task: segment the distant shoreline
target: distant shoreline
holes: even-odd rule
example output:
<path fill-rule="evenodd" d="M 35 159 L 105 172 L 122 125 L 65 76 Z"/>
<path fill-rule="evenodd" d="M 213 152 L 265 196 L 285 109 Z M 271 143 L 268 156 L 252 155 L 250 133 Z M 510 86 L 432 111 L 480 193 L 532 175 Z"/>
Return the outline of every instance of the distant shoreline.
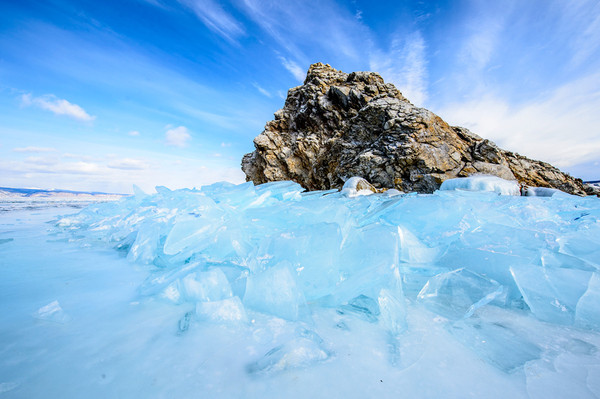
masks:
<path fill-rule="evenodd" d="M 130 195 L 128 194 L 112 193 L 98 192 L 94 191 L 90 192 L 69 190 L 55 189 L 50 190 L 40 189 L 16 188 L 0 187 L 0 200 L 5 199 L 17 199 L 22 198 L 35 199 L 33 198 L 46 199 L 54 198 L 61 199 L 102 199 L 116 199 Z"/>

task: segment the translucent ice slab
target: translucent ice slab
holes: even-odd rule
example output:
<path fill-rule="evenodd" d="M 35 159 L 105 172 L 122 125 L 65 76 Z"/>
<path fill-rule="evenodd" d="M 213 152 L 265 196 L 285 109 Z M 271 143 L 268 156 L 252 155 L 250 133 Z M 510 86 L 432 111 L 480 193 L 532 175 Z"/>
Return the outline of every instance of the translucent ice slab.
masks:
<path fill-rule="evenodd" d="M 577 303 L 586 290 L 591 276 L 591 272 L 574 269 L 541 267 L 537 267 L 533 265 L 512 265 L 510 270 L 525 301 L 533 313 L 541 320 L 563 324 L 573 324 Z"/>
<path fill-rule="evenodd" d="M 459 269 L 451 272 L 440 274 L 431 278 L 425 285 L 416 298 L 432 311 L 450 319 L 456 320 L 470 317 L 478 308 L 487 304 L 493 300 L 502 293 L 503 287 L 495 281 L 465 269 Z"/>
<path fill-rule="evenodd" d="M 576 309 L 575 320 L 577 325 L 579 325 L 600 330 L 600 276 L 598 273 L 594 273 L 589 281 L 587 289 L 576 305 Z"/>

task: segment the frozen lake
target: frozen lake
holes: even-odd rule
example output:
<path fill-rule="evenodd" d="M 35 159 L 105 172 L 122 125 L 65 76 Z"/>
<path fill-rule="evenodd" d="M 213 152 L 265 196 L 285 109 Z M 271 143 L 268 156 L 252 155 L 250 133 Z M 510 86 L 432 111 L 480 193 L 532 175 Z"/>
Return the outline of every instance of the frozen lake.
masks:
<path fill-rule="evenodd" d="M 600 200 L 593 198 L 562 197 L 534 198 L 500 196 L 492 192 L 446 191 L 431 195 L 349 196 L 338 193 L 303 193 L 296 185 L 283 183 L 263 187 L 215 185 L 196 190 L 161 190 L 152 196 L 141 193 L 119 202 L 92 205 L 82 211 L 69 207 L 41 207 L 0 212 L 0 398 L 99 398 L 116 397 L 173 398 L 293 398 L 316 397 L 347 398 L 468 398 L 600 398 L 599 270 Z"/>

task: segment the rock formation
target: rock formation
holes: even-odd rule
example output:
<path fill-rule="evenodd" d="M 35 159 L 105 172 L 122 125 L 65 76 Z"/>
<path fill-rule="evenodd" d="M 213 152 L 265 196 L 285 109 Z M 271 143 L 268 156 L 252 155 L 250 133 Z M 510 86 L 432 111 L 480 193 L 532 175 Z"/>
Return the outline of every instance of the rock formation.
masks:
<path fill-rule="evenodd" d="M 340 188 L 350 176 L 362 176 L 378 188 L 394 188 L 406 192 L 432 193 L 444 180 L 478 173 L 494 175 L 507 179 L 514 179 L 523 185 L 556 188 L 572 194 L 585 195 L 582 181 L 563 173 L 551 165 L 500 149 L 492 142 L 482 138 L 461 127 L 450 126 L 439 117 L 428 110 L 414 106 L 391 84 L 386 84 L 378 74 L 370 72 L 344 73 L 320 62 L 310 66 L 304 85 L 289 89 L 284 108 L 274 114 L 275 119 L 267 123 L 263 132 L 254 139 L 255 151 L 243 157 L 242 166 L 248 180 L 257 184 L 281 180 L 293 180 L 310 190 Z"/>

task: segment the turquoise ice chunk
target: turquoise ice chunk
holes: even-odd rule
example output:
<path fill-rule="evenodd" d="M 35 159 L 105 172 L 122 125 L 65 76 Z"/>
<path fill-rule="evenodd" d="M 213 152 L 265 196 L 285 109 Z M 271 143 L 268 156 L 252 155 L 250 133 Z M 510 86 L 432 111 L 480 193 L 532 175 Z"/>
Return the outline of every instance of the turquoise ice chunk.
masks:
<path fill-rule="evenodd" d="M 307 315 L 306 301 L 290 269 L 288 262 L 280 262 L 280 263 L 263 271 L 251 274 L 247 277 L 246 289 L 244 297 L 244 304 L 252 309 L 289 320 L 297 320 Z"/>
<path fill-rule="evenodd" d="M 306 190 L 299 184 L 295 182 L 291 181 L 275 181 L 277 182 L 272 182 L 261 184 L 255 187 L 255 189 L 258 195 L 268 192 L 270 197 L 274 198 L 280 201 L 298 201 L 302 199 L 300 194 Z"/>
<path fill-rule="evenodd" d="M 513 329 L 511 326 L 500 322 L 489 322 L 475 318 L 463 320 L 455 322 L 450 329 L 451 333 L 462 343 L 480 356 L 484 360 L 495 367 L 505 372 L 510 373 L 525 365 L 529 361 L 539 358 L 542 353 L 541 348 L 533 343 L 529 339 Z"/>
<path fill-rule="evenodd" d="M 186 300 L 191 302 L 202 301 L 215 301 L 230 298 L 233 294 L 228 280 L 224 273 L 218 267 L 207 271 L 190 273 L 181 280 L 182 289 Z"/>
<path fill-rule="evenodd" d="M 503 286 L 495 281 L 465 269 L 458 269 L 453 271 L 437 275 L 430 278 L 416 298 L 430 310 L 452 320 L 464 319 L 470 317 L 479 308 L 487 304 L 503 293 Z"/>
<path fill-rule="evenodd" d="M 520 186 L 515 180 L 506 180 L 495 176 L 483 175 L 476 175 L 468 177 L 449 179 L 443 182 L 440 188 L 441 191 L 448 190 L 484 191 L 494 192 L 500 195 L 520 195 Z"/>
<path fill-rule="evenodd" d="M 323 342 L 318 335 L 314 334 L 302 334 L 293 338 L 281 345 L 276 346 L 270 350 L 261 358 L 247 365 L 246 370 L 250 375 L 271 375 L 292 369 L 302 369 L 326 360 L 331 356 L 331 352 L 323 347 Z"/>
<path fill-rule="evenodd" d="M 575 322 L 578 325 L 598 330 L 600 330 L 600 274 L 594 272 L 589 281 L 587 289 L 576 305 Z"/>
<path fill-rule="evenodd" d="M 525 301 L 535 316 L 541 320 L 561 324 L 573 324 L 577 303 L 588 287 L 592 273 L 576 269 L 538 267 L 531 265 L 512 265 L 510 270 Z"/>
<path fill-rule="evenodd" d="M 404 297 L 401 290 L 395 289 L 389 289 L 385 288 L 380 291 L 378 299 L 380 314 L 380 321 L 383 327 L 394 335 L 400 334 L 407 330 L 408 327 L 406 319 L 406 305 Z"/>
<path fill-rule="evenodd" d="M 369 322 L 376 322 L 380 314 L 379 303 L 374 299 L 364 295 L 359 295 L 347 303 L 340 306 L 337 311 L 340 314 L 348 314 L 356 316 L 360 318 Z"/>

